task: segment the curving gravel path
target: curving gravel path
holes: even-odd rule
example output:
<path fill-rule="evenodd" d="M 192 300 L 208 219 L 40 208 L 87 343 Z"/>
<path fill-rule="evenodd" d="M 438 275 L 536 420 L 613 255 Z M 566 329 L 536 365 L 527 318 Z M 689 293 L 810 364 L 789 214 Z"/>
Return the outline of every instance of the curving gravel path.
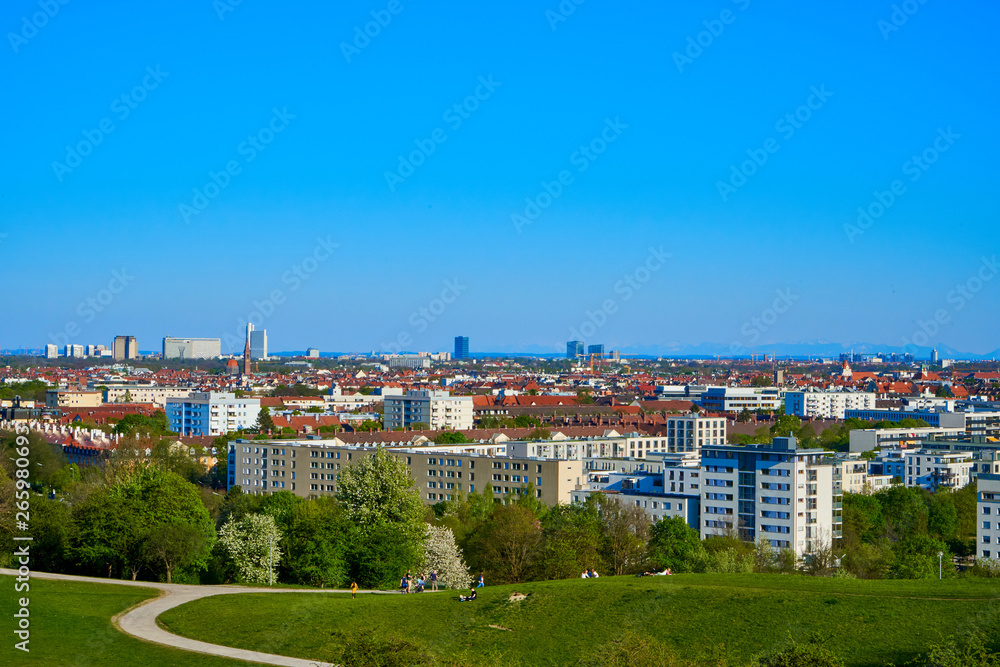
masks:
<path fill-rule="evenodd" d="M 184 650 L 265 664 L 289 667 L 319 667 L 326 663 L 217 645 L 186 638 L 167 632 L 157 625 L 156 618 L 165 611 L 189 602 L 209 596 L 248 593 L 347 593 L 351 591 L 336 589 L 288 589 L 256 588 L 236 586 L 200 586 L 137 581 L 118 580 L 38 572 L 31 572 L 31 578 L 39 579 L 81 582 L 158 589 L 162 591 L 160 596 L 143 602 L 123 612 L 112 619 L 113 623 L 125 633 L 143 640 Z M 16 570 L 0 568 L 0 574 L 12 576 L 18 575 Z M 386 591 L 362 591 L 358 593 L 385 595 Z"/>

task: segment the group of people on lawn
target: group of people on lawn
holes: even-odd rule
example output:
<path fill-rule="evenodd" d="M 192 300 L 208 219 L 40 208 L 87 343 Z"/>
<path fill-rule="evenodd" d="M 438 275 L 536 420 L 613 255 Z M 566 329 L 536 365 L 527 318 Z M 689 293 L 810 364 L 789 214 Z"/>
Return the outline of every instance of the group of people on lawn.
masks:
<path fill-rule="evenodd" d="M 431 573 L 429 579 L 422 573 L 418 574 L 415 580 L 410 570 L 401 578 L 400 587 L 400 592 L 406 594 L 413 592 L 415 593 L 424 592 L 429 581 L 431 591 L 438 591 L 438 573 L 435 568 Z"/>

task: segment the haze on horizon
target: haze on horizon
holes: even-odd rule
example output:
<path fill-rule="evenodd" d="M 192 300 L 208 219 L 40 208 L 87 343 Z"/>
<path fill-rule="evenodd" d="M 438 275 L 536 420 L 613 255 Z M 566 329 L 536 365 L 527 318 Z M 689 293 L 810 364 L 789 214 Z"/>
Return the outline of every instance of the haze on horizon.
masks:
<path fill-rule="evenodd" d="M 388 350 L 404 336 L 407 350 L 450 350 L 454 335 L 469 335 L 473 352 L 544 349 L 554 353 L 588 323 L 606 349 L 709 342 L 768 351 L 776 343 L 816 340 L 901 345 L 923 332 L 927 345 L 983 354 L 996 349 L 1000 288 L 994 199 L 998 180 L 998 6 L 971 2 L 908 2 L 850 6 L 745 0 L 704 3 L 496 2 L 456 10 L 408 0 L 285 3 L 67 3 L 33 32 L 25 23 L 40 11 L 38 1 L 15 0 L 1 14 L 7 44 L 0 65 L 8 89 L 6 158 L 0 163 L 0 257 L 7 290 L 0 327 L 1 346 L 39 348 L 50 342 L 109 343 L 116 334 L 136 335 L 141 349 L 157 349 L 163 335 L 215 337 L 242 337 L 243 322 L 259 318 L 272 350 Z"/>

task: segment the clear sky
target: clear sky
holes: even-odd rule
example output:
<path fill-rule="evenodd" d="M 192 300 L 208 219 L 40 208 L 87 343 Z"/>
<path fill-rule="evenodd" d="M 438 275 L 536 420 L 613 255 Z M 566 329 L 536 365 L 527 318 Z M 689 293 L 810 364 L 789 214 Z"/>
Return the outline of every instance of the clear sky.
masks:
<path fill-rule="evenodd" d="M 0 347 L 40 347 L 49 342 L 110 343 L 114 334 L 136 334 L 141 349 L 158 349 L 163 335 L 224 337 L 223 352 L 242 347 L 240 323 L 252 317 L 268 330 L 271 350 L 450 350 L 454 335 L 469 335 L 472 350 L 556 350 L 576 333 L 609 349 L 708 342 L 764 349 L 772 342 L 863 341 L 898 346 L 910 340 L 982 354 L 999 347 L 1000 276 L 991 259 L 998 250 L 998 7 L 968 0 L 890 3 L 729 2 L 496 1 L 458 5 L 417 0 L 318 2 L 103 2 L 10 0 L 2 11 L 5 138 L 0 170 L 0 263 L 5 291 L 0 317 Z"/>

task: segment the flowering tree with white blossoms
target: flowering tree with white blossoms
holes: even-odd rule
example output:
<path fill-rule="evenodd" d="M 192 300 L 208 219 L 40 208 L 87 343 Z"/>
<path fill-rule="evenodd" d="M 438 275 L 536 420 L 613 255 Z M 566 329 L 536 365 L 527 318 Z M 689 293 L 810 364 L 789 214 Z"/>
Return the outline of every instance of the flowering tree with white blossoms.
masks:
<path fill-rule="evenodd" d="M 278 544 L 282 536 L 271 515 L 259 514 L 248 514 L 241 519 L 227 522 L 220 530 L 218 544 L 235 565 L 241 579 L 248 583 L 269 584 L 276 580 L 275 569 L 280 561 L 282 554 Z"/>
<path fill-rule="evenodd" d="M 427 575 L 435 568 L 438 572 L 438 580 L 449 587 L 454 588 L 463 588 L 469 585 L 471 577 L 460 550 L 457 546 L 451 528 L 428 525 L 428 534 L 424 544 L 424 551 L 421 565 L 417 569 Z"/>
<path fill-rule="evenodd" d="M 354 461 L 340 472 L 337 499 L 346 517 L 353 525 L 348 560 L 349 572 L 363 586 L 395 587 L 401 576 L 421 558 L 423 542 L 426 538 L 425 508 L 409 474 L 407 465 L 395 455 L 380 447 L 375 452 Z"/>

